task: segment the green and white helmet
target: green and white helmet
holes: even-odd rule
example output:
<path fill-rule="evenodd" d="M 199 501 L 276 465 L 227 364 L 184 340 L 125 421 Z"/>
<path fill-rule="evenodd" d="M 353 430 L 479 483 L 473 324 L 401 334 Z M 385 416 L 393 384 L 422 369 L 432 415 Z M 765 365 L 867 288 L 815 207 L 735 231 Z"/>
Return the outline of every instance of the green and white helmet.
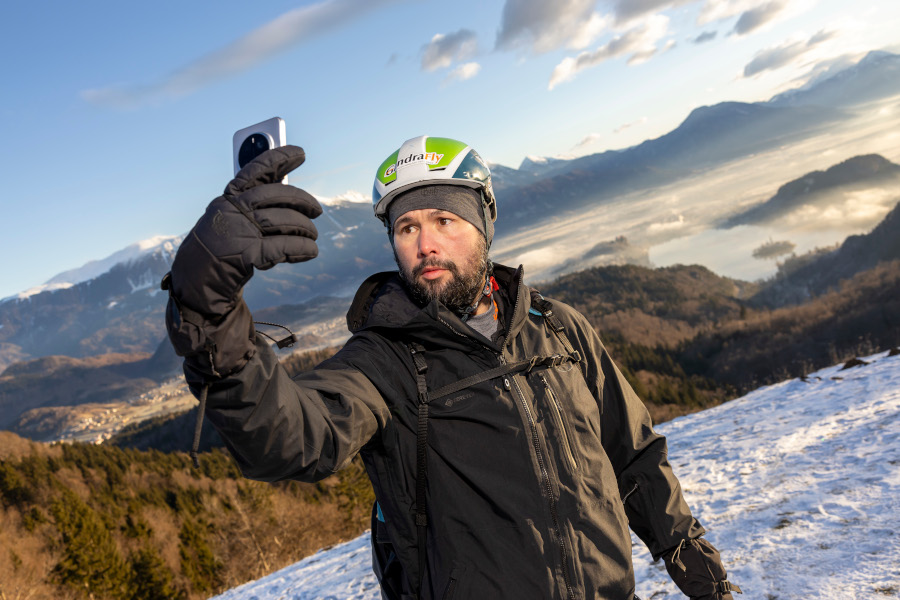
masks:
<path fill-rule="evenodd" d="M 492 188 L 490 170 L 477 152 L 465 143 L 449 138 L 421 136 L 406 141 L 380 165 L 376 174 L 373 189 L 373 203 L 375 214 L 388 228 L 387 216 L 390 203 L 401 193 L 420 186 L 439 184 L 462 185 L 481 191 L 485 205 L 485 216 L 496 222 L 497 214 L 496 203 Z"/>

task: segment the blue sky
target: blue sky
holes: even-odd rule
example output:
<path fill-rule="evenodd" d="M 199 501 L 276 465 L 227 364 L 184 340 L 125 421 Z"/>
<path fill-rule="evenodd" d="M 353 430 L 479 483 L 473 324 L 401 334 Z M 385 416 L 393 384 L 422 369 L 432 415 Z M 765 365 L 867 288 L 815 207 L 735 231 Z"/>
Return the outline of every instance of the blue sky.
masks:
<path fill-rule="evenodd" d="M 900 50 L 900 3 L 889 0 L 850 3 L 837 0 L 613 0 L 491 0 L 447 2 L 388 0 L 328 0 L 252 3 L 224 0 L 215 3 L 13 2 L 2 5 L 0 116 L 6 141 L 2 146 L 3 182 L 0 251 L 5 258 L 0 279 L 0 298 L 42 283 L 54 275 L 153 236 L 185 233 L 231 177 L 231 136 L 235 130 L 276 115 L 286 119 L 288 140 L 307 149 L 308 161 L 290 179 L 321 198 L 353 192 L 369 195 L 374 168 L 404 140 L 425 133 L 459 138 L 473 145 L 489 161 L 516 167 L 526 155 L 573 156 L 630 146 L 671 131 L 695 107 L 725 100 L 758 101 L 803 82 L 830 65 L 842 64 L 874 49 Z"/>

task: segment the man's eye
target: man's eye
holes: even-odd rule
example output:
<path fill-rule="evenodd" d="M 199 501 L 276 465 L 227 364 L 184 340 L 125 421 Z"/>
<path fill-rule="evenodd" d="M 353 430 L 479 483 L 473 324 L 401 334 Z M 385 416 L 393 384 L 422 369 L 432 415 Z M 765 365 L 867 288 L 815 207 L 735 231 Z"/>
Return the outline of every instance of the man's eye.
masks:
<path fill-rule="evenodd" d="M 443 225 L 448 225 L 453 222 L 453 219 L 445 217 L 439 220 L 440 224 Z"/>

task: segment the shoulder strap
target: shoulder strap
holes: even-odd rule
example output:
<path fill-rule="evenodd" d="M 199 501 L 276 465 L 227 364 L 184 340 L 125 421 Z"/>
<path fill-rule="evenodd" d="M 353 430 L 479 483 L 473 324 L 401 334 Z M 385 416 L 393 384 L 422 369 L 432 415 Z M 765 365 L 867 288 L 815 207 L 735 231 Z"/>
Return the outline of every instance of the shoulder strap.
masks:
<path fill-rule="evenodd" d="M 423 355 L 424 347 L 420 344 L 411 342 L 408 346 L 412 356 L 416 371 L 418 402 L 417 444 L 416 457 L 416 512 L 415 521 L 417 529 L 418 562 L 419 566 L 417 590 L 418 597 L 422 598 L 422 586 L 426 564 L 427 513 L 426 505 L 427 477 L 427 432 L 428 408 L 427 385 L 424 377 L 428 367 Z"/>
<path fill-rule="evenodd" d="M 579 352 L 575 350 L 568 337 L 565 333 L 566 329 L 558 317 L 553 312 L 553 306 L 551 302 L 543 297 L 537 290 L 531 289 L 531 306 L 530 313 L 542 316 L 547 324 L 561 342 L 568 353 L 577 357 L 577 362 L 581 362 L 581 357 Z"/>

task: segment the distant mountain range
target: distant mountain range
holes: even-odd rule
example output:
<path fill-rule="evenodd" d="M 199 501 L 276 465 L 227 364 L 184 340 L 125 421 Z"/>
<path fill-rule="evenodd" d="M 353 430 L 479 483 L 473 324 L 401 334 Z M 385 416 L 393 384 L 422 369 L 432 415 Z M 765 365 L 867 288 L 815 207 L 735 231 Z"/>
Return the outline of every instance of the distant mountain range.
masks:
<path fill-rule="evenodd" d="M 771 280 L 750 301 L 757 306 L 778 307 L 793 304 L 799 304 L 811 298 L 839 288 L 842 282 L 881 263 L 900 259 L 900 196 L 898 203 L 879 225 L 868 234 L 850 236 L 835 250 L 817 251 L 785 261 L 775 278 Z"/>
<path fill-rule="evenodd" d="M 896 54 L 883 51 L 871 51 L 855 65 L 832 74 L 827 72 L 823 77 L 815 79 L 798 89 L 787 91 L 772 98 L 769 103 L 774 105 L 787 106 L 815 105 L 837 107 L 851 106 L 897 94 L 900 80 L 900 63 Z"/>
<path fill-rule="evenodd" d="M 865 155 L 851 158 L 825 170 L 810 172 L 780 187 L 773 197 L 742 212 L 729 218 L 722 225 L 725 229 L 741 225 L 759 224 L 774 221 L 804 206 L 815 206 L 824 207 L 832 201 L 832 193 L 836 191 L 852 191 L 858 189 L 866 189 L 874 186 L 900 183 L 900 165 L 895 164 L 878 155 Z"/>
<path fill-rule="evenodd" d="M 853 104 L 900 93 L 900 55 L 873 52 L 856 65 L 817 82 L 806 89 L 758 103 L 728 102 L 696 109 L 673 132 L 627 149 L 600 153 L 571 160 L 528 157 L 518 169 L 493 165 L 499 209 L 495 247 L 501 249 L 504 236 L 543 224 L 548 214 L 573 213 L 590 205 L 611 200 L 628 191 L 647 189 L 809 135 L 846 117 L 845 109 Z M 15 361 L 50 355 L 82 357 L 108 352 L 155 352 L 163 338 L 163 309 L 166 299 L 157 284 L 170 266 L 179 238 L 156 239 L 156 245 L 138 245 L 123 254 L 53 277 L 45 291 L 36 290 L 0 301 L 0 370 Z M 316 305 L 339 316 L 358 284 L 370 273 L 395 267 L 383 226 L 373 218 L 368 203 L 340 202 L 326 207 L 325 214 L 318 219 L 320 255 L 316 260 L 300 265 L 281 265 L 255 276 L 245 291 L 245 299 L 257 315 L 264 309 L 272 317 L 303 312 L 290 307 L 317 299 Z M 617 245 L 600 246 L 595 252 L 608 252 Z"/>

